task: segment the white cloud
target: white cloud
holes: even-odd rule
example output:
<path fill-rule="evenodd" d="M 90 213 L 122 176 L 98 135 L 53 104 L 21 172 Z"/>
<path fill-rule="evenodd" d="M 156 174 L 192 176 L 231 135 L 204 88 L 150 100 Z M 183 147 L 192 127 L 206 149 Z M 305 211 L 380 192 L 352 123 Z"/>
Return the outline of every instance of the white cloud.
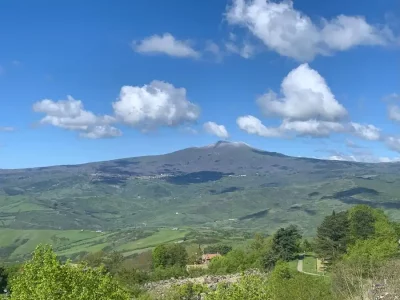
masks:
<path fill-rule="evenodd" d="M 273 91 L 266 93 L 257 100 L 259 106 L 266 115 L 275 115 L 280 117 L 298 120 L 307 120 L 312 119 L 330 121 L 342 119 L 347 115 L 347 111 L 335 98 L 323 77 L 316 71 L 310 68 L 308 64 L 303 64 L 290 72 L 283 80 L 281 86 L 282 98 L 278 97 Z"/>
<path fill-rule="evenodd" d="M 388 109 L 388 115 L 391 120 L 395 121 L 400 122 L 400 107 L 396 104 L 394 103 L 398 103 L 400 100 L 400 95 L 394 93 L 387 96 L 383 99 L 384 101 L 389 102 Z"/>
<path fill-rule="evenodd" d="M 295 9 L 291 0 L 285 1 L 279 3 L 267 0 L 233 0 L 232 5 L 228 7 L 226 16 L 229 23 L 233 25 L 239 25 L 249 30 L 252 34 L 263 42 L 270 50 L 275 51 L 281 55 L 293 58 L 300 61 L 310 61 L 317 55 L 329 55 L 336 51 L 343 51 L 359 45 L 386 45 L 394 40 L 393 34 L 389 28 L 385 27 L 372 25 L 367 23 L 364 17 L 358 16 L 350 16 L 340 15 L 330 20 L 323 19 L 320 24 L 313 22 L 310 17 Z"/>
<path fill-rule="evenodd" d="M 193 49 L 188 41 L 182 41 L 178 40 L 168 32 L 163 35 L 155 35 L 148 37 L 137 43 L 135 41 L 132 45 L 133 49 L 137 52 L 141 53 L 156 54 L 163 54 L 175 57 L 184 58 L 196 58 L 200 57 L 200 53 Z"/>
<path fill-rule="evenodd" d="M 389 149 L 393 150 L 397 152 L 400 152 L 400 138 L 391 136 L 387 136 L 389 137 L 386 137 L 385 142 Z"/>
<path fill-rule="evenodd" d="M 359 137 L 367 140 L 374 141 L 380 140 L 381 136 L 381 130 L 373 125 L 366 125 L 360 124 L 353 122 L 352 122 L 348 125 L 350 125 L 350 132 Z"/>
<path fill-rule="evenodd" d="M 141 87 L 137 86 L 122 86 L 120 93 L 119 98 L 112 104 L 116 118 L 125 124 L 147 130 L 162 126 L 175 126 L 190 122 L 196 121 L 200 115 L 200 111 L 199 107 L 188 100 L 186 94 L 186 89 L 182 88 L 175 88 L 172 84 L 160 81 L 153 81 L 149 84 Z"/>
<path fill-rule="evenodd" d="M 312 120 L 300 121 L 292 121 L 284 120 L 279 128 L 284 132 L 289 131 L 293 131 L 299 135 L 319 137 L 325 137 L 329 136 L 333 132 L 343 132 L 344 128 L 343 124 L 335 122 L 326 121 L 322 121 L 311 119 Z"/>
<path fill-rule="evenodd" d="M 80 133 L 80 136 L 86 138 L 90 139 L 94 139 L 109 138 L 118 137 L 122 135 L 122 133 L 119 129 L 112 126 L 106 125 L 97 125 L 92 128 L 88 131 Z"/>
<path fill-rule="evenodd" d="M 323 157 L 323 159 L 335 160 L 342 161 L 351 161 L 355 162 L 374 163 L 387 162 L 385 163 L 392 162 L 396 162 L 400 161 L 400 157 L 379 157 L 372 154 L 374 153 L 363 151 L 359 152 L 357 151 L 353 151 L 350 154 L 344 153 L 337 151 L 326 151 L 332 153 L 331 155 L 327 157 Z"/>
<path fill-rule="evenodd" d="M 225 47 L 228 52 L 240 55 L 242 57 L 247 59 L 253 56 L 255 52 L 255 47 L 251 45 L 251 44 L 247 42 L 243 43 L 243 45 L 238 45 L 235 43 L 230 41 L 225 43 Z"/>
<path fill-rule="evenodd" d="M 396 105 L 393 104 L 388 106 L 388 114 L 390 119 L 396 121 L 400 122 L 400 107 L 397 105 Z"/>
<path fill-rule="evenodd" d="M 243 119 L 240 127 L 249 133 L 256 134 L 263 136 L 284 136 L 288 134 L 293 134 L 298 136 L 327 137 L 334 133 L 345 133 L 353 135 L 366 140 L 376 141 L 381 139 L 381 130 L 373 125 L 366 125 L 347 121 L 347 111 L 342 104 L 338 102 L 323 77 L 315 70 L 311 69 L 307 63 L 305 63 L 294 69 L 284 78 L 281 84 L 281 97 L 272 91 L 270 91 L 258 98 L 256 102 L 266 117 L 279 117 L 282 121 L 279 127 L 273 128 L 268 128 L 263 125 L 261 121 L 253 117 L 249 119 Z M 269 132 L 265 134 L 259 134 L 265 132 Z"/>
<path fill-rule="evenodd" d="M 331 50 L 343 51 L 358 45 L 385 45 L 393 40 L 393 35 L 389 29 L 385 27 L 369 25 L 363 16 L 350 16 L 340 15 L 330 21 L 324 20 L 321 34 L 323 41 Z"/>
<path fill-rule="evenodd" d="M 0 126 L 0 132 L 10 132 L 15 131 L 15 128 L 14 127 L 6 126 Z"/>
<path fill-rule="evenodd" d="M 223 139 L 227 139 L 229 136 L 229 134 L 224 125 L 218 125 L 217 123 L 213 122 L 207 122 L 205 123 L 204 123 L 203 127 L 206 132 L 212 135 L 214 135 L 218 137 Z"/>
<path fill-rule="evenodd" d="M 258 135 L 264 137 L 278 137 L 282 135 L 282 132 L 277 128 L 270 128 L 263 125 L 261 121 L 257 118 L 253 116 L 249 115 L 246 116 L 238 117 L 236 122 L 240 129 L 250 134 L 253 134 Z"/>
<path fill-rule="evenodd" d="M 115 130 L 111 127 L 107 126 L 111 123 L 115 122 L 115 118 L 107 115 L 102 116 L 98 116 L 91 112 L 84 109 L 83 103 L 79 100 L 75 100 L 72 96 L 67 96 L 67 100 L 54 101 L 49 99 L 45 99 L 35 103 L 33 107 L 34 112 L 46 114 L 40 121 L 41 124 L 46 124 L 65 129 L 80 131 L 82 136 L 92 138 L 97 135 L 103 137 L 107 137 L 107 133 L 111 136 L 115 136 Z M 103 128 L 103 133 L 100 135 L 100 128 Z"/>
<path fill-rule="evenodd" d="M 378 158 L 379 162 L 398 162 L 400 161 L 400 157 L 391 158 L 387 157 L 380 157 Z"/>

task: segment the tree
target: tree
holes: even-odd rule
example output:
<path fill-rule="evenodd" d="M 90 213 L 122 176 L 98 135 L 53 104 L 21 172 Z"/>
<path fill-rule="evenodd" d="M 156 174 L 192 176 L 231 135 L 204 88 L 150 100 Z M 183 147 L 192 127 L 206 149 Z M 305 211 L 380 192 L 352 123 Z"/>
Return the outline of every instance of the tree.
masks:
<path fill-rule="evenodd" d="M 2 267 L 0 267 L 0 294 L 1 294 L 5 291 L 8 286 L 8 282 L 9 278 L 8 270 L 6 268 Z"/>
<path fill-rule="evenodd" d="M 322 223 L 317 229 L 317 235 L 315 241 L 315 250 L 318 256 L 327 259 L 331 259 L 335 260 L 345 253 L 348 241 L 349 231 L 349 224 L 347 212 L 343 212 L 337 213 L 333 212 L 332 215 L 325 217 Z"/>
<path fill-rule="evenodd" d="M 359 239 L 364 240 L 372 236 L 375 232 L 375 223 L 376 219 L 374 215 L 374 209 L 366 205 L 358 205 L 350 209 L 348 214 L 349 216 L 349 222 L 350 238 L 352 242 L 354 242 Z"/>
<path fill-rule="evenodd" d="M 91 267 L 99 267 L 104 264 L 106 253 L 103 251 L 96 251 L 98 252 L 88 253 L 82 258 L 81 262 L 86 264 Z"/>
<path fill-rule="evenodd" d="M 313 245 L 306 239 L 304 239 L 301 245 L 301 250 L 305 252 L 313 252 Z"/>
<path fill-rule="evenodd" d="M 281 228 L 277 231 L 273 237 L 272 241 L 272 245 L 270 249 L 264 253 L 262 260 L 262 264 L 265 269 L 270 270 L 274 267 L 277 261 L 288 261 L 292 260 L 296 258 L 300 249 L 300 245 L 301 235 L 297 227 L 291 224 L 288 228 Z"/>
<path fill-rule="evenodd" d="M 185 267 L 187 263 L 188 259 L 188 255 L 186 250 L 184 246 L 180 244 L 163 244 L 156 247 L 153 251 L 152 258 L 153 256 L 153 268 L 165 268 L 174 266 Z"/>
<path fill-rule="evenodd" d="M 280 228 L 275 234 L 273 238 L 272 247 L 272 252 L 276 254 L 276 255 L 279 260 L 288 261 L 295 259 L 300 249 L 300 243 L 301 235 L 297 227 L 293 225 L 288 226 L 290 227 L 284 228 Z"/>
<path fill-rule="evenodd" d="M 103 300 L 126 300 L 130 299 L 130 295 L 115 282 L 110 275 L 106 274 L 102 268 L 91 268 L 86 265 L 80 265 L 74 266 L 69 263 L 65 264 L 61 264 L 50 246 L 39 245 L 36 249 L 31 260 L 24 264 L 18 276 L 14 276 L 11 281 L 11 300 L 90 300 L 94 299 Z"/>

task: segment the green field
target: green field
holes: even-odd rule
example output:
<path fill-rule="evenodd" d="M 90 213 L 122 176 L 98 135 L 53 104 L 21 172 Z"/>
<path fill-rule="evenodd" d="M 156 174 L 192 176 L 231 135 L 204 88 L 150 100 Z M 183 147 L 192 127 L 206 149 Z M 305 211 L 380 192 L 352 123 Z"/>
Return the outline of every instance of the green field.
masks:
<path fill-rule="evenodd" d="M 143 238 L 137 237 L 119 239 L 120 236 L 132 236 L 133 231 L 129 231 L 102 233 L 91 231 L 68 230 L 64 231 L 58 230 L 27 230 L 5 229 L 0 229 L 0 253 L 2 258 L 8 260 L 16 260 L 23 259 L 32 252 L 38 244 L 51 244 L 58 254 L 65 256 L 72 256 L 79 253 L 86 252 L 94 252 L 106 249 L 118 250 L 127 254 L 131 254 L 138 250 L 143 250 L 151 248 L 158 244 L 180 240 L 186 236 L 189 230 L 178 230 L 162 229 L 158 231 L 148 232 L 148 236 Z"/>
<path fill-rule="evenodd" d="M 310 254 L 306 254 L 304 258 L 303 265 L 303 271 L 309 273 L 317 273 L 317 260 L 315 256 Z"/>
<path fill-rule="evenodd" d="M 243 231 L 233 230 L 228 231 L 224 230 L 183 228 L 151 228 L 147 229 L 139 228 L 128 229 L 106 232 L 99 232 L 84 230 L 41 230 L 33 229 L 29 230 L 7 229 L 0 229 L 0 259 L 7 261 L 17 261 L 26 259 L 33 251 L 38 244 L 51 244 L 55 250 L 60 256 L 73 259 L 77 258 L 85 253 L 101 251 L 120 251 L 124 256 L 129 256 L 149 250 L 162 243 L 184 242 L 186 246 L 195 245 L 197 248 L 199 244 L 204 246 L 209 244 L 224 243 L 237 247 L 245 244 L 252 235 Z"/>

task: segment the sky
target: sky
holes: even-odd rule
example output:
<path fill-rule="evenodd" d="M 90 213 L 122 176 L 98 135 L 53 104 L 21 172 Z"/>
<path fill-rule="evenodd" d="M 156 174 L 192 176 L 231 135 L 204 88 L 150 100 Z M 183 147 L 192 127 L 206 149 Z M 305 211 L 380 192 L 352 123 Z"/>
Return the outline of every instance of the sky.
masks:
<path fill-rule="evenodd" d="M 179 149 L 210 144 L 219 140 L 242 141 L 256 148 L 296 156 L 369 162 L 389 162 L 400 160 L 400 2 L 396 0 L 345 1 L 296 0 L 292 1 L 249 0 L 140 0 L 98 1 L 2 0 L 0 6 L 0 168 L 17 168 L 80 163 L 171 152 Z"/>

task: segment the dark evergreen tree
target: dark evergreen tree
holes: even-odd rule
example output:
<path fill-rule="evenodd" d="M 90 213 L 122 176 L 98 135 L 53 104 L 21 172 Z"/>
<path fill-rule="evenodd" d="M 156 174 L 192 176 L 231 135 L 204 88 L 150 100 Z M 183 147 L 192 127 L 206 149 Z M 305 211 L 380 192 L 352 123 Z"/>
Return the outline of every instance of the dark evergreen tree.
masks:
<path fill-rule="evenodd" d="M 347 212 L 343 212 L 337 213 L 333 212 L 332 215 L 325 217 L 322 223 L 317 229 L 317 235 L 315 241 L 315 250 L 318 256 L 330 260 L 335 260 L 346 252 L 349 234 L 349 223 L 348 216 Z"/>

